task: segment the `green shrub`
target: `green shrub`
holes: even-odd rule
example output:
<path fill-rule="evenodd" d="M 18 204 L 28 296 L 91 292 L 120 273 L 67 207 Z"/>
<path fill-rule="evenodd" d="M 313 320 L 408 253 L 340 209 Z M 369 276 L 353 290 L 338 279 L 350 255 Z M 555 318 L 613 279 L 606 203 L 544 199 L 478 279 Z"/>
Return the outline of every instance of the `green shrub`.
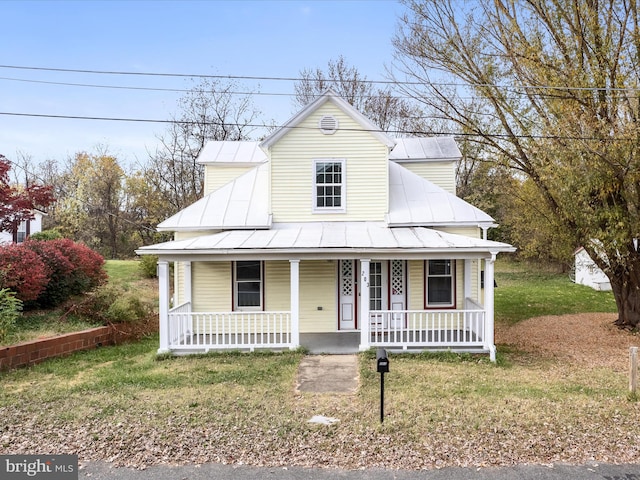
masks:
<path fill-rule="evenodd" d="M 28 235 L 30 240 L 36 240 L 45 241 L 61 239 L 65 237 L 56 229 L 50 229 Z"/>
<path fill-rule="evenodd" d="M 15 293 L 6 288 L 0 290 L 0 342 L 4 341 L 9 332 L 14 326 L 19 316 L 22 309 L 22 301 L 15 297 Z"/>
<path fill-rule="evenodd" d="M 134 292 L 128 291 L 121 287 L 112 285 L 108 285 L 99 288 L 87 296 L 84 300 L 76 309 L 81 315 L 89 317 L 104 324 L 125 322 L 134 323 L 142 320 L 148 316 L 153 312 L 152 306 L 142 301 L 138 295 Z"/>
<path fill-rule="evenodd" d="M 143 319 L 152 313 L 150 307 L 142 302 L 139 297 L 130 292 L 128 294 L 118 297 L 110 306 L 106 313 L 108 320 L 113 323 L 126 322 L 137 322 Z"/>
<path fill-rule="evenodd" d="M 158 256 L 152 255 L 144 255 L 140 257 L 139 264 L 139 268 L 145 278 L 157 278 L 157 268 Z"/>

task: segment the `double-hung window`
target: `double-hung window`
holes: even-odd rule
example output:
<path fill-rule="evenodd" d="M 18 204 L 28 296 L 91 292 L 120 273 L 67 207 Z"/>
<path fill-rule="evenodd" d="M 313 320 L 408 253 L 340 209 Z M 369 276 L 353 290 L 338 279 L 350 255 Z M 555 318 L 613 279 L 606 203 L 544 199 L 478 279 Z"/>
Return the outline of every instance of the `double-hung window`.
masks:
<path fill-rule="evenodd" d="M 314 160 L 314 189 L 313 208 L 315 212 L 328 211 L 326 212 L 345 211 L 345 164 L 344 160 Z"/>
<path fill-rule="evenodd" d="M 452 260 L 446 259 L 444 260 L 430 260 L 427 262 L 426 295 L 428 308 L 447 307 L 452 307 L 455 305 L 454 270 L 454 264 Z"/>
<path fill-rule="evenodd" d="M 263 288 L 263 282 L 262 261 L 238 261 L 234 263 L 234 308 L 238 310 L 262 310 Z"/>

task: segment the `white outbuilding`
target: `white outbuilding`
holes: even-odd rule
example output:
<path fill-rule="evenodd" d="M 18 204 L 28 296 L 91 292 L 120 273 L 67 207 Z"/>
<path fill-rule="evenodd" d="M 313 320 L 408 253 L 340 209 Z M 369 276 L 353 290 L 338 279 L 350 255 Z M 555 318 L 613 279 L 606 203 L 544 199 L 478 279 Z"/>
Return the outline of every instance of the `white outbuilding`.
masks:
<path fill-rule="evenodd" d="M 574 253 L 575 283 L 585 285 L 599 291 L 611 291 L 611 286 L 610 281 L 606 275 L 595 263 L 584 248 L 581 247 Z"/>

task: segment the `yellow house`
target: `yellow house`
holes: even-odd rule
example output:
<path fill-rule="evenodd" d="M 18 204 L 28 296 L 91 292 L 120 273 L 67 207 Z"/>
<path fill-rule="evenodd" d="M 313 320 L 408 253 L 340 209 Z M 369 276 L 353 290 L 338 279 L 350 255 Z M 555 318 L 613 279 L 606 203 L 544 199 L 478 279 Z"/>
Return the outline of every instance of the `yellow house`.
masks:
<path fill-rule="evenodd" d="M 138 253 L 159 255 L 160 352 L 186 353 L 225 349 L 275 349 L 304 347 L 312 351 L 330 353 L 363 350 L 373 347 L 402 350 L 447 349 L 488 353 L 495 360 L 493 332 L 494 264 L 497 253 L 515 250 L 511 245 L 486 240 L 486 231 L 495 224 L 490 216 L 455 196 L 455 163 L 461 155 L 453 137 L 392 139 L 331 90 L 326 92 L 262 142 L 209 141 L 198 160 L 205 165 L 205 197 L 160 224 L 158 230 L 174 232 L 174 241 L 139 248 Z M 171 306 L 169 263 L 174 263 L 173 302 Z"/>

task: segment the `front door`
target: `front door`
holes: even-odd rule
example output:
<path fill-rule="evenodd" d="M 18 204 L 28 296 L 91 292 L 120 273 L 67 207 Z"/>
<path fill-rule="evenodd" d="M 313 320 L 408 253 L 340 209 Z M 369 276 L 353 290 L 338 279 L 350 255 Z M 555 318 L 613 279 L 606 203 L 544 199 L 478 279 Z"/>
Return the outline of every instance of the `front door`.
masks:
<path fill-rule="evenodd" d="M 370 310 L 374 311 L 385 310 L 403 310 L 405 306 L 405 262 L 400 260 L 392 261 L 370 261 L 369 284 Z M 339 292 L 340 296 L 339 309 L 339 330 L 353 330 L 359 328 L 357 316 L 360 309 L 360 262 L 356 260 L 341 260 L 339 268 Z M 372 323 L 382 323 L 385 317 L 381 314 L 372 314 Z"/>

